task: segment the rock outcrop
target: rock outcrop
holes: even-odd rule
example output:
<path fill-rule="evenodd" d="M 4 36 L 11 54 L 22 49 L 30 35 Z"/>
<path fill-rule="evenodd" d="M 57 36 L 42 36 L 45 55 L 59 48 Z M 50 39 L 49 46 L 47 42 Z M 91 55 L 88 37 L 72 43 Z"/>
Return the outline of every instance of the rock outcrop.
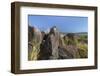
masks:
<path fill-rule="evenodd" d="M 29 26 L 28 29 L 29 29 L 28 38 L 28 51 L 29 53 L 28 60 L 37 60 L 38 54 L 40 50 L 40 45 L 42 41 L 42 35 L 40 30 L 34 27 Z"/>
<path fill-rule="evenodd" d="M 41 48 L 39 59 L 44 59 L 45 56 L 45 59 L 58 59 L 59 57 L 58 51 L 59 41 L 59 33 L 56 27 L 55 26 L 51 28 L 49 33 L 45 35 L 41 44 L 40 50 Z"/>
<path fill-rule="evenodd" d="M 29 26 L 28 39 L 28 49 L 29 55 L 28 60 L 48 60 L 52 59 L 50 60 L 57 59 L 70 59 L 74 58 L 87 57 L 87 53 L 86 55 L 87 50 L 83 51 L 85 47 L 86 50 L 88 48 L 83 46 L 82 45 L 77 45 L 77 41 L 73 33 L 69 33 L 65 35 L 59 32 L 56 26 L 52 27 L 49 31 L 49 32 L 40 31 L 38 28 L 32 27 Z M 84 57 L 83 54 L 80 53 L 83 52 L 84 52 Z M 78 47 L 82 46 L 80 47 L 82 47 L 82 49 Z M 82 50 L 81 51 L 81 52 L 78 51 Z M 86 43 L 85 45 L 87 46 Z"/>

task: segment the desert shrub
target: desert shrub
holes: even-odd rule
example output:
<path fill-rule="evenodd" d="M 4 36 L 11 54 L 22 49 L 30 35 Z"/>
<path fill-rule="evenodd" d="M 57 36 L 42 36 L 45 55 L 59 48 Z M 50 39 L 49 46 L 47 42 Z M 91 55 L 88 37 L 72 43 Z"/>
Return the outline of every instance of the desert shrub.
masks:
<path fill-rule="evenodd" d="M 81 58 L 87 58 L 88 56 L 88 49 L 87 44 L 78 44 L 78 51 Z"/>
<path fill-rule="evenodd" d="M 88 39 L 87 35 L 80 35 L 79 39 L 77 40 L 80 42 L 82 42 L 87 43 L 88 41 L 87 37 Z"/>
<path fill-rule="evenodd" d="M 63 40 L 64 40 L 65 45 L 68 45 L 68 39 L 64 38 Z"/>
<path fill-rule="evenodd" d="M 65 41 L 66 44 L 71 45 L 77 45 L 78 43 L 78 42 L 77 38 L 76 38 L 74 33 L 68 33 L 66 36 L 69 38 L 66 40 Z"/>
<path fill-rule="evenodd" d="M 78 51 L 77 51 L 75 55 L 75 58 L 80 58 L 81 57 Z"/>
<path fill-rule="evenodd" d="M 72 40 L 73 39 L 68 39 L 68 45 L 76 45 L 76 43 L 74 39 Z"/>

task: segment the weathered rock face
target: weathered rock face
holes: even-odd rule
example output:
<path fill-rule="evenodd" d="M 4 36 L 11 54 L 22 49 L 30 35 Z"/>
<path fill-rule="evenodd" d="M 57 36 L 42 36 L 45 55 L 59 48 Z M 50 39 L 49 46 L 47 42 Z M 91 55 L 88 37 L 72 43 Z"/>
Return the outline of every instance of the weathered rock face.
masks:
<path fill-rule="evenodd" d="M 67 46 L 66 47 L 66 48 L 68 52 L 71 56 L 71 58 L 79 58 L 78 48 L 74 45 L 69 45 Z"/>
<path fill-rule="evenodd" d="M 46 60 L 50 59 L 50 57 L 52 54 L 52 47 L 49 35 L 48 34 L 44 34 L 46 35 L 44 36 L 42 42 L 40 46 L 40 50 L 38 58 L 38 60 Z"/>
<path fill-rule="evenodd" d="M 42 41 L 42 35 L 40 31 L 40 30 L 37 29 L 37 28 L 29 26 L 28 40 L 28 49 L 29 55 L 28 59 L 31 60 L 37 60 L 38 54 L 40 50 L 40 45 Z"/>
<path fill-rule="evenodd" d="M 69 59 L 73 58 L 73 55 L 68 51 L 67 50 L 67 49 L 63 47 L 59 47 L 59 59 Z"/>
<path fill-rule="evenodd" d="M 33 35 L 33 30 L 32 32 L 33 28 L 29 26 L 28 29 L 28 53 L 31 53 L 33 47 L 32 43 Z M 28 58 L 29 58 L 29 57 L 28 56 Z"/>
<path fill-rule="evenodd" d="M 59 53 L 58 55 L 59 51 L 58 53 L 59 40 L 60 35 L 59 32 L 55 26 L 51 28 L 50 33 L 50 38 L 52 49 L 52 56 L 49 58 L 54 59 L 58 59 L 59 57 Z"/>
<path fill-rule="evenodd" d="M 41 44 L 41 48 L 39 49 L 41 49 L 39 59 L 58 59 L 59 57 L 58 51 L 59 41 L 59 32 L 58 32 L 56 27 L 52 27 L 50 31 L 51 32 L 45 35 Z"/>
<path fill-rule="evenodd" d="M 33 28 L 30 26 L 28 26 L 28 42 L 32 41 L 33 37 Z"/>
<path fill-rule="evenodd" d="M 28 26 L 28 42 L 31 42 L 35 40 L 35 41 L 40 43 L 42 39 L 42 35 L 40 30 L 34 27 Z"/>

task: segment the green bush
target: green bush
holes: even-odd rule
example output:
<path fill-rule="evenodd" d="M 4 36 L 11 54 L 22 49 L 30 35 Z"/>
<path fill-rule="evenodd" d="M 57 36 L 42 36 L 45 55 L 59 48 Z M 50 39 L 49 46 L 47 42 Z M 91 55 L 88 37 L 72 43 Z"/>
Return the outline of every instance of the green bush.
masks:
<path fill-rule="evenodd" d="M 80 35 L 79 39 L 77 40 L 80 42 L 84 41 L 82 42 L 86 43 L 88 42 L 88 41 L 87 37 L 88 39 L 87 35 Z"/>
<path fill-rule="evenodd" d="M 81 58 L 87 58 L 88 56 L 88 49 L 87 44 L 78 44 L 78 51 Z"/>

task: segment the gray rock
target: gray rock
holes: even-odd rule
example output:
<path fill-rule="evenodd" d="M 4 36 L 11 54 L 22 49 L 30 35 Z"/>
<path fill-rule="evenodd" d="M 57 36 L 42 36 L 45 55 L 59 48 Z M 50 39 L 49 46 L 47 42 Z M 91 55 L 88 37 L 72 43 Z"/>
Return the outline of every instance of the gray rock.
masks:
<path fill-rule="evenodd" d="M 51 28 L 50 33 L 50 39 L 52 47 L 52 54 L 51 59 L 58 59 L 59 58 L 58 49 L 59 43 L 59 39 L 60 35 L 58 30 L 57 30 L 56 26 L 55 26 Z"/>
<path fill-rule="evenodd" d="M 38 60 L 46 60 L 50 59 L 50 57 L 52 54 L 52 47 L 49 35 L 47 34 L 45 34 L 45 35 L 40 46 L 40 50 Z"/>
<path fill-rule="evenodd" d="M 69 52 L 68 52 L 66 48 L 60 47 L 59 48 L 59 59 L 69 59 L 73 58 L 73 55 Z"/>
<path fill-rule="evenodd" d="M 69 53 L 70 55 L 71 53 L 72 58 L 79 58 L 79 56 L 78 49 L 76 45 L 67 45 L 66 48 Z"/>
<path fill-rule="evenodd" d="M 40 55 L 38 59 L 41 59 L 39 60 L 44 59 L 58 59 L 59 57 L 58 51 L 59 41 L 59 33 L 56 27 L 55 26 L 51 28 L 49 33 L 45 35 L 41 44 L 40 52 L 39 55 Z"/>

